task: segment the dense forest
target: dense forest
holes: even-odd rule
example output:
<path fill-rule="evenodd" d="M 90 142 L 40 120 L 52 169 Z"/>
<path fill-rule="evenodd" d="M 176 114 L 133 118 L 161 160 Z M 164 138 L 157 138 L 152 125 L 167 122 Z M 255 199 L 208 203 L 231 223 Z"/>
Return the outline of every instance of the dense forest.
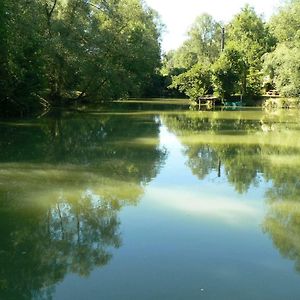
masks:
<path fill-rule="evenodd" d="M 300 95 L 300 0 L 287 0 L 283 4 L 267 23 L 262 16 L 258 15 L 253 8 L 247 5 L 226 25 L 216 21 L 212 16 L 205 14 L 198 17 L 190 28 L 187 39 L 180 48 L 166 54 L 163 61 L 162 73 L 170 78 L 171 87 L 178 89 L 192 99 L 205 94 L 214 94 L 222 99 L 226 99 L 233 95 L 239 95 L 249 104 L 254 99 L 269 90 L 277 89 L 283 97 L 294 97 Z"/>
<path fill-rule="evenodd" d="M 116 99 L 132 96 L 141 96 L 146 89 L 145 83 L 150 83 L 160 64 L 160 37 L 161 27 L 159 19 L 156 13 L 139 0 L 96 0 L 92 1 L 82 0 L 0 0 L 0 106 L 2 112 L 16 111 L 24 113 L 32 110 L 50 106 L 64 104 L 67 100 L 88 98 L 93 101 Z"/>
<path fill-rule="evenodd" d="M 195 21 L 188 32 L 188 37 L 181 47 L 162 55 L 160 45 L 163 26 L 157 13 L 146 5 L 143 0 L 55 0 L 1 0 L 0 7 L 0 110 L 2 116 L 13 113 L 20 115 L 54 106 L 64 105 L 76 101 L 88 101 L 93 102 L 135 97 L 172 96 L 185 95 L 192 99 L 202 95 L 212 94 L 224 100 L 234 95 L 243 99 L 247 104 L 267 91 L 277 89 L 283 97 L 297 97 L 300 93 L 300 0 L 286 0 L 269 21 L 265 22 L 262 16 L 258 15 L 253 8 L 247 5 L 227 24 L 220 23 L 207 14 L 200 15 Z"/>

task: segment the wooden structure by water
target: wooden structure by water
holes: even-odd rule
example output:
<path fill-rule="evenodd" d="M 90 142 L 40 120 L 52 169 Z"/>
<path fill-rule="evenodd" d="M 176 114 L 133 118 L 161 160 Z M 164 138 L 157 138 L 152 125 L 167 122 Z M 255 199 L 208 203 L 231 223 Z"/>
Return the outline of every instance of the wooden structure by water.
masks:
<path fill-rule="evenodd" d="M 280 97 L 280 94 L 278 90 L 270 90 L 268 91 L 267 91 L 266 95 L 272 98 L 273 96 L 275 98 Z"/>
<path fill-rule="evenodd" d="M 198 103 L 199 109 L 204 105 L 208 107 L 213 107 L 217 104 L 215 103 L 220 101 L 220 99 L 219 98 L 212 95 L 205 95 L 207 96 L 202 96 L 197 98 L 196 101 L 197 105 Z"/>

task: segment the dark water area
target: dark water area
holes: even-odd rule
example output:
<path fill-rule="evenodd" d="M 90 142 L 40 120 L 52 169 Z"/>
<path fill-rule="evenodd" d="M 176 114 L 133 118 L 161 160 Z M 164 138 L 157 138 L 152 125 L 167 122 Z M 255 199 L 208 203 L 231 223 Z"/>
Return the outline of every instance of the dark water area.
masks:
<path fill-rule="evenodd" d="M 295 110 L 268 113 L 257 109 L 234 111 L 191 111 L 185 101 L 159 101 L 153 102 L 134 100 L 125 103 L 120 102 L 103 106 L 85 107 L 75 110 L 56 110 L 36 119 L 4 120 L 0 124 L 0 299 L 179 299 L 299 299 L 300 292 L 300 112 Z"/>

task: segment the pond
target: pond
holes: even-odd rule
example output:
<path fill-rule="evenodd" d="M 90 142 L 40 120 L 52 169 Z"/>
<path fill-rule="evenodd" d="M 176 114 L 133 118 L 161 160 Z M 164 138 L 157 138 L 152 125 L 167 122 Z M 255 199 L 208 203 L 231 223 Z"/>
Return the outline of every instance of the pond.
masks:
<path fill-rule="evenodd" d="M 296 111 L 263 112 L 259 109 L 232 111 L 192 111 L 181 101 L 132 101 L 97 107 L 82 107 L 77 110 L 57 110 L 35 119 L 0 121 L 0 299 L 173 299 L 298 299 L 300 294 L 300 113 Z"/>

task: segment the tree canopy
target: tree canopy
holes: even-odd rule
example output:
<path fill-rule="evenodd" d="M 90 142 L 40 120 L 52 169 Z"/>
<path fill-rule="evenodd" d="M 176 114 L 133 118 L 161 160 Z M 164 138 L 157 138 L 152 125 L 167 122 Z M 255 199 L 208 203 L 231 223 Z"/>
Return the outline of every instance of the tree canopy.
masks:
<path fill-rule="evenodd" d="M 0 104 L 2 112 L 13 109 L 24 113 L 36 106 L 48 106 L 52 104 L 57 105 L 65 103 L 65 99 L 86 98 L 94 100 L 107 100 L 140 95 L 147 84 L 160 65 L 160 37 L 161 25 L 157 13 L 151 9 L 139 0 L 96 0 L 92 2 L 81 0 L 46 0 L 21 1 L 3 0 L 0 5 L 0 40 L 1 44 L 0 61 Z"/>
<path fill-rule="evenodd" d="M 166 55 L 163 64 L 162 74 L 173 78 L 170 88 L 176 87 L 190 97 L 194 99 L 207 93 L 207 89 L 203 89 L 200 78 L 206 75 L 211 80 L 210 84 L 215 95 L 223 99 L 227 99 L 236 94 L 248 101 L 265 93 L 265 83 L 269 81 L 269 88 L 278 89 L 283 96 L 296 96 L 300 94 L 299 80 L 300 76 L 298 54 L 300 45 L 298 36 L 300 35 L 300 2 L 296 0 L 284 1 L 282 6 L 269 22 L 265 22 L 262 16 L 258 15 L 253 8 L 247 5 L 228 23 L 224 25 L 216 21 L 210 16 L 206 14 L 198 17 L 188 33 L 188 38 L 180 48 Z M 222 36 L 222 26 L 225 31 L 225 50 L 221 52 Z M 190 87 L 193 88 L 192 97 Z"/>
<path fill-rule="evenodd" d="M 282 95 L 295 97 L 300 94 L 299 80 L 300 76 L 298 55 L 300 46 L 300 0 L 286 0 L 267 23 L 251 6 L 247 5 L 226 24 L 214 20 L 212 16 L 205 14 L 198 16 L 188 31 L 186 41 L 177 49 L 163 55 L 161 60 L 160 38 L 163 26 L 157 13 L 141 0 L 97 0 L 93 1 L 77 0 L 42 0 L 22 1 L 2 0 L 0 4 L 0 101 L 1 115 L 15 112 L 22 114 L 53 105 L 64 105 L 75 100 L 103 101 L 130 97 L 176 95 L 183 93 L 193 99 L 210 92 L 223 99 L 228 99 L 232 96 L 240 96 L 247 101 L 264 94 L 266 88 L 279 90 Z M 172 91 L 166 92 L 165 86 L 170 86 Z"/>
<path fill-rule="evenodd" d="M 300 96 L 300 61 L 299 57 L 300 49 L 300 44 L 299 40 L 300 34 L 300 0 L 290 0 L 285 2 L 285 5 L 280 8 L 278 13 L 270 19 L 270 27 L 273 34 L 277 41 L 277 44 L 275 50 L 264 57 L 264 65 L 266 72 L 273 84 L 285 96 Z"/>

